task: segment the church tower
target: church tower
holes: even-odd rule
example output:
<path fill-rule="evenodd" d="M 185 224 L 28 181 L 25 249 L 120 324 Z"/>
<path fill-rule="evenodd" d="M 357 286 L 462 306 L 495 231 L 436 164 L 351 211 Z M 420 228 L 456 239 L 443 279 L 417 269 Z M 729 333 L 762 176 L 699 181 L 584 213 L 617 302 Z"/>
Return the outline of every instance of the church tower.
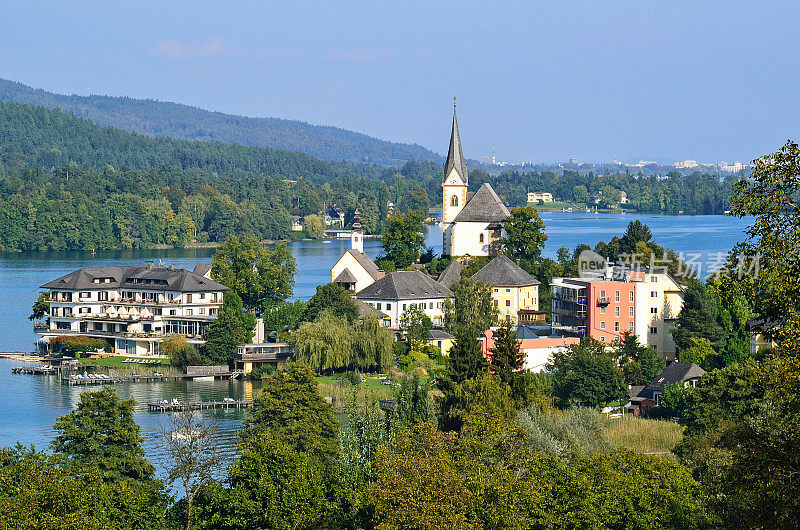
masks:
<path fill-rule="evenodd" d="M 454 96 L 454 110 L 450 142 L 447 158 L 444 166 L 442 188 L 443 186 L 443 223 L 442 227 L 443 233 L 443 252 L 446 256 L 451 254 L 453 220 L 463 208 L 467 200 L 468 172 L 466 163 L 463 155 L 456 114 L 455 101 Z"/>
<path fill-rule="evenodd" d="M 360 214 L 357 208 L 354 213 L 354 219 L 352 227 L 351 236 L 351 249 L 356 250 L 363 253 L 363 234 L 362 227 L 360 221 Z"/>

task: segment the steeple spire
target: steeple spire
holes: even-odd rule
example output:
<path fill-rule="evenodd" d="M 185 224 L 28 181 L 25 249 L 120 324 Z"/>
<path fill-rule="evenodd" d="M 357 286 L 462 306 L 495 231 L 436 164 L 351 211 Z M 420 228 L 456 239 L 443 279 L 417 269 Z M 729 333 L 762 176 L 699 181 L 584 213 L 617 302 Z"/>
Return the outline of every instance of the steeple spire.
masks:
<path fill-rule="evenodd" d="M 447 158 L 444 168 L 443 183 L 454 168 L 466 186 L 468 183 L 468 172 L 466 163 L 463 155 L 456 114 L 456 99 L 454 96 L 454 109 L 452 127 L 450 142 Z"/>

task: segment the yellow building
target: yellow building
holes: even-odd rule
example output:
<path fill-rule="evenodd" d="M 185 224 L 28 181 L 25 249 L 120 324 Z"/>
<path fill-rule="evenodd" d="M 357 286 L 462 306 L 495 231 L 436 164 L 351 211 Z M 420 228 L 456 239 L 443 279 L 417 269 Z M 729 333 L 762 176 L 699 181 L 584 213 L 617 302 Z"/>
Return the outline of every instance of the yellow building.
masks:
<path fill-rule="evenodd" d="M 237 353 L 234 356 L 234 361 L 235 369 L 242 370 L 245 375 L 249 373 L 265 364 L 272 364 L 278 369 L 286 368 L 286 364 L 291 354 L 291 346 L 287 343 L 270 343 L 252 344 L 238 345 Z"/>
<path fill-rule="evenodd" d="M 750 332 L 750 345 L 751 355 L 755 356 L 758 353 L 766 350 L 770 350 L 776 347 L 776 343 L 767 337 L 767 332 L 773 331 L 778 327 L 777 323 L 762 317 L 756 317 L 749 320 L 746 324 L 745 329 Z"/>
<path fill-rule="evenodd" d="M 510 319 L 514 323 L 518 323 L 518 314 L 520 310 L 531 311 L 539 311 L 539 281 L 524 270 L 505 255 L 501 254 L 494 258 L 474 275 L 472 279 L 491 287 L 491 293 L 494 304 L 498 311 L 500 320 Z"/>
<path fill-rule="evenodd" d="M 442 355 L 448 355 L 454 341 L 454 336 L 441 330 L 436 329 L 432 329 L 429 333 L 428 345 L 437 346 L 440 350 Z"/>

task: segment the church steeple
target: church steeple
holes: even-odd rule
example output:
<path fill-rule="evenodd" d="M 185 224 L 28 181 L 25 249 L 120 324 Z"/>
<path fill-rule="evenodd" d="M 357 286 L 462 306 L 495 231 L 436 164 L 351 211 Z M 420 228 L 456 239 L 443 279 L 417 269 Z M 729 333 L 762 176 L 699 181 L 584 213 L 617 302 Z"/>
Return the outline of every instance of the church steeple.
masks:
<path fill-rule="evenodd" d="M 454 109 L 450 143 L 446 162 L 444 166 L 443 183 L 446 182 L 453 169 L 455 170 L 463 182 L 464 185 L 468 185 L 468 172 L 466 163 L 463 155 L 456 114 L 455 97 L 454 98 Z"/>

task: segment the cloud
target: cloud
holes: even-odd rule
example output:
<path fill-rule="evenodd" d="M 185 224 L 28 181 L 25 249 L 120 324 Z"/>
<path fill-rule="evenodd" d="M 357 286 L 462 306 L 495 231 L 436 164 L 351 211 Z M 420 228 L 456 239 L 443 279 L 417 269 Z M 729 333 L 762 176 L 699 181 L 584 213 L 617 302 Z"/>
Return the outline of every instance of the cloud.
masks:
<path fill-rule="evenodd" d="M 208 40 L 201 44 L 184 42 L 174 39 L 167 39 L 160 42 L 151 50 L 151 55 L 164 58 L 173 59 L 180 59 L 200 57 L 203 58 L 212 58 L 225 56 L 233 53 L 233 48 L 216 36 L 211 36 Z"/>
<path fill-rule="evenodd" d="M 361 48 L 351 48 L 349 49 L 331 49 L 326 52 L 323 57 L 330 60 L 365 63 L 382 61 L 391 59 L 394 56 L 392 50 L 384 48 L 371 49 Z"/>

